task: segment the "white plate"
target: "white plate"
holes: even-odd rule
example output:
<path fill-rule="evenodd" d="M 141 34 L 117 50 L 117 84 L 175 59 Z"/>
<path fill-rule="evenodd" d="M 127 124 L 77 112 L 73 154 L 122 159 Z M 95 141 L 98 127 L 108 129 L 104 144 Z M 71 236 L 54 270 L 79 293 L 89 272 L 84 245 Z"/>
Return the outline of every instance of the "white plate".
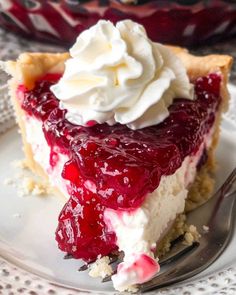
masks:
<path fill-rule="evenodd" d="M 91 279 L 86 272 L 78 273 L 77 270 L 82 263 L 77 260 L 63 260 L 64 254 L 58 250 L 54 237 L 58 214 L 63 205 L 63 200 L 52 195 L 45 197 L 33 196 L 19 197 L 16 187 L 3 185 L 5 179 L 13 177 L 17 170 L 10 164 L 13 160 L 22 159 L 21 140 L 15 127 L 0 137 L 0 189 L 0 254 L 2 258 L 0 262 L 0 294 L 17 294 L 17 292 L 37 292 L 31 294 L 77 294 L 75 290 L 81 290 L 80 294 L 90 290 L 93 294 L 104 293 L 114 293 L 111 283 L 102 284 L 99 280 Z M 231 294 L 236 294 L 236 252 L 234 248 L 236 243 L 236 231 L 233 238 L 225 252 L 212 266 L 197 276 L 186 282 L 154 293 L 169 294 L 200 294 Z M 233 95 L 233 102 L 230 115 L 226 116 L 222 125 L 222 132 L 217 154 L 219 167 L 216 178 L 219 186 L 229 173 L 236 165 L 236 125 L 234 117 L 234 111 L 236 99 L 236 88 L 232 86 L 230 88 Z"/>

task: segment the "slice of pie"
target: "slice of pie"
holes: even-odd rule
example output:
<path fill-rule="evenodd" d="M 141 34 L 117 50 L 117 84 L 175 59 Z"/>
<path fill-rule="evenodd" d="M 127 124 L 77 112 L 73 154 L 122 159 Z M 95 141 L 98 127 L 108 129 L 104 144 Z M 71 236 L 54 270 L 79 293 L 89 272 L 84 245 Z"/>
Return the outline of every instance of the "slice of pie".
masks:
<path fill-rule="evenodd" d="M 118 251 L 124 253 L 124 261 L 118 265 L 117 273 L 112 277 L 115 288 L 121 291 L 148 280 L 159 271 L 158 261 L 155 255 L 156 251 L 163 252 L 163 240 L 168 242 L 182 232 L 180 227 L 174 225 L 183 212 L 194 209 L 208 199 L 212 191 L 214 183 L 211 175 L 215 167 L 214 152 L 219 136 L 219 128 L 222 112 L 227 109 L 228 99 L 227 83 L 232 57 L 223 55 L 212 55 L 201 57 L 191 55 L 185 49 L 160 46 L 153 61 L 158 69 L 155 73 L 156 84 L 150 89 L 140 109 L 135 107 L 139 102 L 127 102 L 127 95 L 138 92 L 143 96 L 144 90 L 140 92 L 137 85 L 144 81 L 152 69 L 152 63 L 147 62 L 149 55 L 143 59 L 137 56 L 140 51 L 147 55 L 157 47 L 141 46 L 147 38 L 140 26 L 136 26 L 127 36 L 120 25 L 120 34 L 125 42 L 135 34 L 136 49 L 128 45 L 124 49 L 129 53 L 122 56 L 122 65 L 118 64 L 117 57 L 123 49 L 123 44 L 115 39 L 118 33 L 107 29 L 103 33 L 101 40 L 106 32 L 112 40 L 109 46 L 100 46 L 99 34 L 93 40 L 88 32 L 70 52 L 72 56 L 77 52 L 79 57 L 71 58 L 69 54 L 24 53 L 20 55 L 17 61 L 10 61 L 3 64 L 4 69 L 13 77 L 9 83 L 11 95 L 22 136 L 27 164 L 32 171 L 47 180 L 55 189 L 55 193 L 63 195 L 66 203 L 59 216 L 56 238 L 60 249 L 76 258 L 80 258 L 87 262 L 101 261 L 106 262 L 106 256 Z M 161 99 L 165 94 L 166 109 L 160 102 L 151 105 L 140 119 L 131 119 L 141 109 L 145 109 L 145 103 L 157 96 L 167 80 L 165 75 L 170 76 L 168 87 L 176 79 L 169 69 L 173 60 L 184 68 L 193 87 L 194 98 L 179 97 L 176 84 L 175 91 L 162 93 Z M 142 80 L 133 86 L 140 69 L 140 63 L 149 69 L 145 74 L 141 73 Z M 96 270 L 108 274 L 111 269 L 106 263 Z M 164 114 L 158 123 L 140 127 L 141 124 L 154 120 Z M 115 107 L 109 107 L 124 95 L 125 99 Z M 102 58 L 93 60 L 94 56 L 99 55 L 104 49 L 106 53 Z M 95 104 L 94 110 L 87 110 L 88 101 Z M 157 61 L 161 53 L 160 61 L 168 66 L 161 68 Z M 111 46 L 119 46 L 116 52 L 109 51 Z M 68 71 L 69 67 L 73 68 L 77 74 Z M 114 100 L 107 102 L 114 93 Z M 120 123 L 130 119 L 131 123 Z M 105 80 L 110 87 L 104 87 Z M 134 122 L 138 124 L 140 128 L 135 128 Z M 171 99 L 170 94 L 178 96 Z M 128 20 L 128 26 L 134 25 Z M 97 275 L 93 269 L 92 275 Z M 106 122 L 102 121 L 106 115 Z M 131 80 L 123 82 L 126 78 Z"/>

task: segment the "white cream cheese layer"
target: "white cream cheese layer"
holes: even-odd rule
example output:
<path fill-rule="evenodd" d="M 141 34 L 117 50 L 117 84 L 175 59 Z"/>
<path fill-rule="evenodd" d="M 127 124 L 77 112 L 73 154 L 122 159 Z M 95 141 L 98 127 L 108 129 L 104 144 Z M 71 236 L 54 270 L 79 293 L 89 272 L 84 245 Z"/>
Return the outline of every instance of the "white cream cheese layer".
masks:
<path fill-rule="evenodd" d="M 122 250 L 125 254 L 123 262 L 119 265 L 117 273 L 112 278 L 115 289 L 120 291 L 129 290 L 132 285 L 142 283 L 148 280 L 156 274 L 159 270 L 158 262 L 154 257 L 154 253 L 158 247 L 158 242 L 163 236 L 168 229 L 169 225 L 173 223 L 179 213 L 183 213 L 189 185 L 194 181 L 197 171 L 197 165 L 202 155 L 204 148 L 209 148 L 213 129 L 205 136 L 205 139 L 195 155 L 186 157 L 181 166 L 174 174 L 167 176 L 162 176 L 158 188 L 147 196 L 141 207 L 131 212 L 127 211 L 109 209 L 105 209 L 104 219 L 109 229 L 116 233 L 118 247 L 120 251 Z M 146 278 L 141 270 L 136 266 L 143 260 L 143 266 L 146 271 Z M 156 269 L 154 266 L 156 263 Z"/>
<path fill-rule="evenodd" d="M 26 137 L 27 141 L 31 146 L 35 162 L 39 164 L 43 169 L 48 176 L 50 184 L 54 187 L 59 189 L 67 199 L 69 199 L 69 195 L 67 191 L 67 185 L 69 185 L 69 181 L 63 179 L 61 175 L 63 168 L 64 164 L 68 161 L 68 156 L 64 154 L 60 153 L 59 149 L 54 149 L 54 156 L 57 159 L 54 159 L 55 165 L 51 168 L 50 161 L 51 149 L 48 144 L 45 138 L 42 128 L 42 123 L 41 121 L 30 116 L 25 115 L 23 118 L 25 124 L 26 132 Z"/>
<path fill-rule="evenodd" d="M 95 25 L 81 33 L 70 51 L 71 58 L 65 62 L 65 71 L 59 82 L 51 87 L 52 91 L 60 101 L 60 107 L 68 110 L 66 117 L 70 122 L 81 125 L 88 125 L 106 122 L 111 125 L 118 123 L 124 124 L 133 129 L 142 128 L 160 123 L 169 115 L 168 108 L 174 98 L 192 98 L 192 88 L 184 67 L 179 58 L 166 47 L 160 44 L 152 42 L 147 36 L 144 27 L 130 20 L 119 21 L 115 26 L 109 21 L 101 20 Z"/>
<path fill-rule="evenodd" d="M 175 220 L 176 216 L 184 211 L 185 201 L 188 191 L 189 184 L 193 182 L 196 175 L 196 167 L 204 148 L 210 147 L 213 128 L 205 138 L 197 153 L 193 156 L 186 157 L 181 166 L 174 174 L 167 176 L 162 176 L 160 183 L 157 189 L 148 195 L 141 207 L 133 211 L 129 211 L 115 210 L 107 208 L 104 214 L 104 220 L 107 226 L 110 230 L 114 231 L 117 237 L 117 243 L 119 250 L 125 252 L 124 261 L 119 264 L 117 273 L 112 278 L 116 290 L 123 291 L 132 288 L 133 285 L 147 281 L 155 275 L 159 270 L 158 262 L 154 257 L 154 253 L 156 249 L 156 242 L 161 239 L 170 224 Z M 66 155 L 61 154 L 59 150 L 56 151 L 58 156 L 56 164 L 53 169 L 50 165 L 50 149 L 44 136 L 42 129 L 42 123 L 33 117 L 25 116 L 24 120 L 26 128 L 27 141 L 31 145 L 35 161 L 40 164 L 47 174 L 52 185 L 56 187 L 68 198 L 67 186 L 69 183 L 61 177 L 61 173 L 64 165 L 68 158 Z"/>
<path fill-rule="evenodd" d="M 105 209 L 105 221 L 109 228 L 115 232 L 117 237 L 117 242 L 119 249 L 124 251 L 125 254 L 123 263 L 121 263 L 123 267 L 119 269 L 117 273 L 112 278 L 116 290 L 123 291 L 129 289 L 130 285 L 144 282 L 147 279 L 140 276 L 139 272 L 131 271 L 132 265 L 144 254 L 153 259 L 154 261 L 150 260 L 151 266 L 155 262 L 154 253 L 156 246 L 156 242 L 158 241 L 169 224 L 175 220 L 176 216 L 184 211 L 185 201 L 188 192 L 187 189 L 187 183 L 185 183 L 185 175 L 187 171 L 189 162 L 189 158 L 186 158 L 182 165 L 173 175 L 167 176 L 163 176 L 157 189 L 146 197 L 145 201 L 141 207 L 132 212 L 124 211 L 117 211 L 110 209 Z M 154 271 L 151 276 L 155 275 L 157 271 L 153 268 Z M 133 276 L 129 276 L 131 272 Z"/>

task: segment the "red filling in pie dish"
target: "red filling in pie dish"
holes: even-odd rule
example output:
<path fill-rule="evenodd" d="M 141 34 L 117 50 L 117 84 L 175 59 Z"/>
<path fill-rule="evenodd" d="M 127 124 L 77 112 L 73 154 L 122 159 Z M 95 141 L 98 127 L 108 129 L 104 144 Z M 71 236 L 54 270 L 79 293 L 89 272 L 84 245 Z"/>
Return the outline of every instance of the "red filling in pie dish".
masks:
<path fill-rule="evenodd" d="M 236 6 L 235 1 L 223 0 L 212 1 L 188 0 L 157 1 L 151 0 L 116 0 L 112 1 L 104 0 L 66 0 L 60 1 L 50 0 L 46 1 L 26 0 L 7 0 L 1 1 L 0 20 L 0 25 L 4 27 L 9 31 L 23 34 L 29 38 L 36 37 L 37 39 L 60 43 L 64 46 L 72 44 L 77 36 L 83 31 L 87 29 L 101 19 L 106 19 L 115 22 L 125 19 L 131 19 L 143 25 L 147 31 L 150 38 L 155 41 L 163 43 L 183 45 L 198 45 L 207 43 L 228 37 L 235 34 L 236 18 Z"/>
<path fill-rule="evenodd" d="M 169 108 L 169 115 L 161 124 L 133 131 L 124 125 L 118 124 L 111 126 L 104 124 L 96 124 L 89 127 L 85 127 L 72 124 L 65 118 L 66 110 L 59 109 L 59 101 L 50 90 L 50 86 L 56 83 L 62 75 L 54 74 L 48 74 L 37 81 L 34 88 L 30 91 L 23 85 L 18 86 L 17 95 L 22 108 L 27 114 L 42 121 L 44 134 L 51 151 L 50 162 L 52 169 L 57 164 L 57 151 L 68 156 L 70 160 L 65 163 L 62 173 L 63 178 L 70 181 L 68 188 L 70 198 L 60 213 L 58 227 L 56 231 L 56 239 L 61 250 L 66 252 L 77 258 L 81 258 L 87 261 L 94 261 L 98 255 L 106 255 L 117 249 L 115 233 L 108 230 L 103 219 L 103 213 L 105 208 L 124 210 L 133 210 L 140 207 L 147 195 L 152 192 L 158 187 L 162 175 L 172 175 L 181 165 L 186 156 L 195 154 L 204 140 L 204 136 L 209 132 L 215 120 L 215 116 L 221 100 L 220 93 L 221 76 L 213 72 L 205 77 L 201 77 L 192 82 L 195 89 L 195 100 L 183 99 L 175 99 L 173 103 Z M 203 165 L 206 159 L 204 153 L 198 165 Z"/>

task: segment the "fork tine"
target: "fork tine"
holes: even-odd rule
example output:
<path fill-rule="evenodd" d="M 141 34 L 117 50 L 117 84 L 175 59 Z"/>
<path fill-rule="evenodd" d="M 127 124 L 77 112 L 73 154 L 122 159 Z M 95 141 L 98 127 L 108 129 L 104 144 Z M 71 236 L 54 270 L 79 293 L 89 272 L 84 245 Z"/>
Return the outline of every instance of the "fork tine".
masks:
<path fill-rule="evenodd" d="M 224 195 L 228 194 L 229 192 L 231 193 L 235 192 L 230 192 L 230 190 L 233 186 L 234 182 L 235 184 L 236 178 L 236 168 L 234 168 L 234 169 L 230 174 L 220 189 L 220 193 Z M 233 189 L 235 190 L 235 188 Z"/>
<path fill-rule="evenodd" d="M 123 252 L 116 252 L 118 253 L 113 253 L 109 255 L 110 261 L 111 262 L 108 264 L 112 264 L 118 261 L 118 260 L 122 261 L 124 257 L 124 256 Z M 117 273 L 117 265 L 112 265 L 113 271 L 111 275 L 107 276 L 104 278 L 103 278 L 101 282 L 103 283 L 111 281 L 112 274 L 113 275 Z"/>
<path fill-rule="evenodd" d="M 119 257 L 117 256 L 113 256 L 109 258 L 111 259 L 110 260 L 109 265 L 115 263 L 117 260 L 118 262 Z"/>
<path fill-rule="evenodd" d="M 125 255 L 121 252 L 117 252 L 119 251 L 112 253 L 108 255 L 108 256 L 110 260 L 109 264 L 112 264 L 119 260 L 122 260 L 124 256 Z"/>
<path fill-rule="evenodd" d="M 107 276 L 104 278 L 103 278 L 101 282 L 104 283 L 111 281 L 111 277 L 115 274 L 117 273 L 117 269 L 115 270 L 114 270 L 112 274 L 108 276 Z"/>
<path fill-rule="evenodd" d="M 109 261 L 110 259 L 109 265 L 114 263 L 118 260 L 123 258 L 123 255 L 117 251 L 118 252 L 114 252 L 108 255 L 109 257 Z M 93 261 L 86 263 L 81 266 L 78 270 L 79 271 L 84 271 L 88 269 L 90 265 L 91 264 L 95 262 Z M 65 255 L 64 259 L 70 259 L 71 257 L 72 256 L 68 254 L 66 255 Z"/>
<path fill-rule="evenodd" d="M 174 249 L 174 255 L 172 251 L 171 250 L 171 255 L 169 255 L 164 259 L 160 261 L 160 266 L 161 266 L 172 263 L 191 251 L 195 248 L 199 246 L 199 244 L 198 242 L 194 242 L 192 245 L 188 245 L 188 246 L 181 244 L 183 243 L 178 243 L 178 247 L 174 247 L 178 249 Z M 117 273 L 117 269 L 115 269 L 111 275 L 107 276 L 106 277 L 102 279 L 102 283 L 105 283 L 111 281 L 111 276 Z"/>
<path fill-rule="evenodd" d="M 67 260 L 68 259 L 72 259 L 73 257 L 71 254 L 67 253 L 64 257 L 63 259 Z"/>
<path fill-rule="evenodd" d="M 84 271 L 88 269 L 89 268 L 89 264 L 84 264 L 77 270 L 80 271 Z"/>
<path fill-rule="evenodd" d="M 173 262 L 177 260 L 186 254 L 190 252 L 195 248 L 199 246 L 199 243 L 194 241 L 192 245 L 185 245 L 182 243 L 183 237 L 181 236 L 174 241 L 175 244 L 169 253 L 163 258 L 165 259 L 160 260 L 160 266 L 161 266 L 172 263 Z M 102 279 L 102 283 L 108 282 L 111 281 L 111 277 L 116 273 L 117 273 L 117 269 L 114 269 L 113 273 L 109 276 L 106 277 Z M 120 257 L 116 257 L 116 262 L 119 258 Z"/>
<path fill-rule="evenodd" d="M 190 245 L 184 245 L 184 244 L 180 242 L 176 244 L 171 250 L 164 258 L 160 260 L 160 263 L 159 263 L 161 267 L 167 264 L 169 264 L 176 261 L 180 258 L 184 256 L 185 254 L 189 253 L 194 249 L 199 246 L 199 242 L 194 242 Z"/>

